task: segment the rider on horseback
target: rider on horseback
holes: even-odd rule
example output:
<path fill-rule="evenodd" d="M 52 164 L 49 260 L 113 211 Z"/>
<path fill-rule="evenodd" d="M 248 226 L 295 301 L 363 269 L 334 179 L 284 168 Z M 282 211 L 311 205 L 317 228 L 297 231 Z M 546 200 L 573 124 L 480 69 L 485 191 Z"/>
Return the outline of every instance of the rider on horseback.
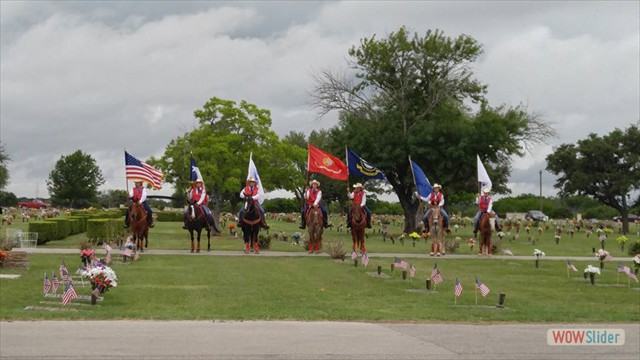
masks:
<path fill-rule="evenodd" d="M 474 235 L 476 235 L 479 229 L 479 221 L 481 214 L 485 212 L 491 214 L 492 210 L 493 203 L 492 199 L 490 195 L 491 190 L 488 188 L 484 188 L 483 191 L 484 195 L 479 195 L 477 199 L 477 203 L 479 207 L 479 209 L 473 220 L 474 228 Z M 495 219 L 495 227 L 496 231 L 503 231 L 499 223 L 497 213 Z"/>
<path fill-rule="evenodd" d="M 147 191 L 143 184 L 142 180 L 137 180 L 134 182 L 135 186 L 129 191 L 129 196 L 132 202 L 141 204 L 147 212 L 147 222 L 150 228 L 154 227 L 151 209 L 146 201 L 147 197 Z M 128 217 L 132 205 L 130 205 L 126 211 L 125 216 L 125 222 L 124 227 L 127 228 L 130 226 Z"/>
<path fill-rule="evenodd" d="M 353 200 L 354 206 L 359 205 L 365 210 L 367 218 L 367 228 L 371 228 L 371 214 L 370 210 L 366 206 L 366 194 L 363 186 L 361 183 L 357 183 L 352 186 L 356 189 L 352 192 L 348 193 L 348 197 Z M 351 228 L 351 220 L 353 208 L 349 210 L 347 217 L 347 228 Z"/>
<path fill-rule="evenodd" d="M 195 204 L 200 205 L 205 213 L 205 219 L 208 227 L 214 226 L 214 222 L 212 216 L 211 211 L 208 207 L 208 196 L 204 186 L 203 179 L 199 177 L 195 182 L 194 187 L 189 191 L 188 195 L 188 199 L 192 201 Z M 184 222 L 183 229 L 188 229 L 189 207 L 184 212 Z"/>
<path fill-rule="evenodd" d="M 431 210 L 431 206 L 437 206 L 441 212 L 443 216 L 443 227 L 447 233 L 451 233 L 448 226 L 449 222 L 449 216 L 443 207 L 444 205 L 444 197 L 441 191 L 441 185 L 437 183 L 433 185 L 433 191 L 426 197 L 422 197 L 416 193 L 417 197 L 421 200 L 426 202 L 430 205 L 428 209 L 423 218 L 423 222 L 425 226 L 425 232 L 428 233 L 430 232 L 428 220 Z"/>
<path fill-rule="evenodd" d="M 257 187 L 256 183 L 256 179 L 250 176 L 247 180 L 247 184 L 240 193 L 240 198 L 245 199 L 249 197 L 253 199 L 255 204 L 259 210 L 262 216 L 261 227 L 269 230 L 269 226 L 266 223 L 266 219 L 265 212 L 261 205 L 259 201 L 260 197 L 258 185 Z M 244 212 L 244 205 L 240 210 L 238 216 L 238 227 L 242 226 L 241 222 Z"/>
<path fill-rule="evenodd" d="M 306 229 L 305 217 L 307 212 L 309 208 L 314 207 L 320 207 L 323 216 L 324 226 L 325 228 L 329 227 L 327 216 L 327 210 L 321 202 L 322 192 L 319 188 L 320 184 L 317 180 L 313 179 L 308 185 L 312 186 L 304 191 L 305 205 L 302 211 L 301 222 L 300 229 Z"/>

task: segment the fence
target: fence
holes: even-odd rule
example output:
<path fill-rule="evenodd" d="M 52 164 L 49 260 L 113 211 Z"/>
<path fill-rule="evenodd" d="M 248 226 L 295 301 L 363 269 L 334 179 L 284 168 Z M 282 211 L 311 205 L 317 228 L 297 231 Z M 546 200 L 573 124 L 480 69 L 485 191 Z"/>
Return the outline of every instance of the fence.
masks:
<path fill-rule="evenodd" d="M 7 229 L 6 231 L 7 239 L 12 242 L 15 247 L 26 248 L 34 248 L 37 246 L 38 234 L 37 232 L 24 232 L 18 229 Z"/>

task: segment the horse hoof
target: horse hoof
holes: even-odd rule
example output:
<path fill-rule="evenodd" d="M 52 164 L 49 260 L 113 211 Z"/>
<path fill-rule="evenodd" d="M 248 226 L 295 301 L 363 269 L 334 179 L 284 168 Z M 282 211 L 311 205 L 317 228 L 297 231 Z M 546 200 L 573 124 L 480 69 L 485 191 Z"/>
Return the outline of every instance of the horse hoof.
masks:
<path fill-rule="evenodd" d="M 200 250 L 196 250 L 196 253 L 200 253 Z"/>
<path fill-rule="evenodd" d="M 440 253 L 436 253 L 436 256 L 439 257 L 442 255 Z"/>
<path fill-rule="evenodd" d="M 320 254 L 320 251 L 315 251 L 315 254 Z"/>
<path fill-rule="evenodd" d="M 428 255 L 433 256 L 434 256 L 434 253 L 432 252 Z"/>
<path fill-rule="evenodd" d="M 481 257 L 482 255 L 483 254 L 479 253 L 478 256 Z"/>
<path fill-rule="evenodd" d="M 445 256 L 446 254 L 444 252 L 440 255 Z"/>
<path fill-rule="evenodd" d="M 191 250 L 190 253 L 194 253 L 194 250 Z"/>
<path fill-rule="evenodd" d="M 308 254 L 313 254 L 313 251 L 308 251 Z"/>
<path fill-rule="evenodd" d="M 256 250 L 256 251 L 253 253 L 257 255 L 261 253 L 260 252 Z"/>
<path fill-rule="evenodd" d="M 249 252 L 247 250 L 243 250 L 244 254 L 248 254 Z"/>

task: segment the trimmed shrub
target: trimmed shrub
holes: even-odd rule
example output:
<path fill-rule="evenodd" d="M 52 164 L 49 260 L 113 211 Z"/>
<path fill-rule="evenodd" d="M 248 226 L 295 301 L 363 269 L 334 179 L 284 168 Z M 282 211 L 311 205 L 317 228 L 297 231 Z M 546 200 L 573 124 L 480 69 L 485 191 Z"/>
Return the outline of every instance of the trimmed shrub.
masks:
<path fill-rule="evenodd" d="M 118 242 L 124 237 L 125 231 L 122 226 L 122 222 L 118 219 L 89 219 L 87 222 L 87 238 L 94 244 L 100 243 L 104 241 L 111 242 Z"/>
<path fill-rule="evenodd" d="M 86 231 L 86 227 L 87 221 L 90 217 L 87 215 L 80 215 L 76 216 L 72 216 L 67 218 L 67 219 L 72 220 L 77 220 L 78 222 L 78 228 L 79 228 L 77 233 L 82 233 Z"/>
<path fill-rule="evenodd" d="M 107 211 L 101 211 L 94 213 L 96 214 L 91 214 L 90 219 L 109 219 L 124 218 L 124 210 L 109 210 Z"/>
<path fill-rule="evenodd" d="M 80 233 L 80 221 L 77 219 L 71 219 L 67 218 L 68 221 L 70 226 L 70 235 L 74 235 Z"/>
<path fill-rule="evenodd" d="M 271 237 L 265 234 L 260 234 L 258 235 L 259 245 L 259 249 L 266 250 L 270 249 L 271 245 Z"/>
<path fill-rule="evenodd" d="M 57 224 L 58 234 L 59 239 L 63 239 L 71 235 L 71 225 L 68 219 L 62 218 L 64 219 L 58 218 L 52 218 L 45 221 L 48 221 L 53 222 Z"/>
<path fill-rule="evenodd" d="M 154 212 L 154 215 L 157 215 L 156 221 L 163 222 L 182 222 L 183 220 L 183 213 L 181 212 L 169 211 L 157 211 L 159 212 Z"/>
<path fill-rule="evenodd" d="M 29 222 L 28 229 L 29 232 L 34 232 L 38 233 L 38 245 L 42 245 L 50 241 L 59 239 L 57 232 L 58 232 L 58 224 L 54 222 L 44 221 L 39 221 L 37 222 Z"/>

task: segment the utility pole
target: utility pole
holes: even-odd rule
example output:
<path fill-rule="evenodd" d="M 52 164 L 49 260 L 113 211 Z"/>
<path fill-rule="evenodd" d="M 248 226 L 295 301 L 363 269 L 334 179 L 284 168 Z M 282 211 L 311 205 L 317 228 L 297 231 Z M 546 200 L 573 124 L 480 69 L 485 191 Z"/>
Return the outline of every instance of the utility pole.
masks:
<path fill-rule="evenodd" d="M 540 179 L 540 210 L 542 213 L 542 204 L 543 200 L 542 195 L 542 170 L 539 171 Z"/>

